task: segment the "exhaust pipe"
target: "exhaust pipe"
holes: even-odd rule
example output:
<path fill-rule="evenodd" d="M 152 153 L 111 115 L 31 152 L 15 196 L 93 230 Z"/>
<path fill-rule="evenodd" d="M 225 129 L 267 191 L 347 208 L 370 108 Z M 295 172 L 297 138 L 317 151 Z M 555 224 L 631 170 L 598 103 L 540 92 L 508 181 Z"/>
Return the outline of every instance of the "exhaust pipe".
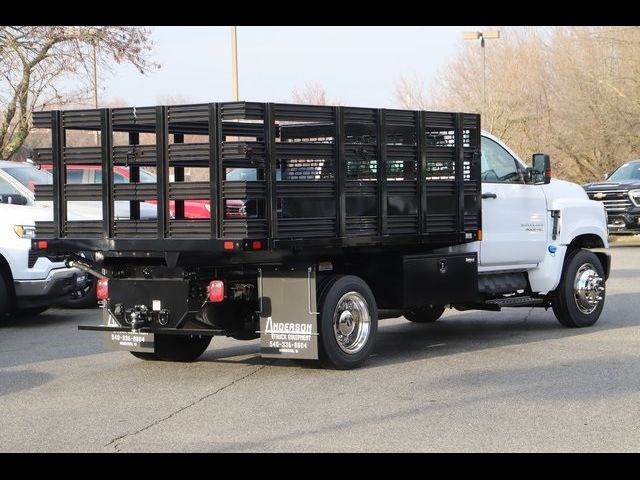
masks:
<path fill-rule="evenodd" d="M 99 279 L 109 278 L 108 277 L 99 272 L 94 270 L 84 263 L 77 260 L 65 259 L 65 265 L 69 268 L 77 268 Z"/>

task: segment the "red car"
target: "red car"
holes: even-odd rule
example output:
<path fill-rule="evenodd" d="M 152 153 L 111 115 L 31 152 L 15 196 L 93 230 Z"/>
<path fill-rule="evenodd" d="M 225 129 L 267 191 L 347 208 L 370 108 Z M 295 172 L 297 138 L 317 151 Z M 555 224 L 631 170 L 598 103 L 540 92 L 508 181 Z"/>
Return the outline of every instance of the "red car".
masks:
<path fill-rule="evenodd" d="M 67 183 L 72 184 L 98 184 L 102 182 L 102 171 L 100 166 L 96 165 L 67 165 Z M 206 219 L 210 218 L 210 204 L 209 200 L 184 200 L 184 210 L 185 218 L 192 219 Z M 113 179 L 114 183 L 129 183 L 130 175 L 129 167 L 114 166 L 113 171 Z M 140 183 L 155 183 L 157 179 L 155 175 L 143 169 L 140 169 Z M 170 215 L 175 216 L 175 201 L 170 201 Z M 42 168 L 50 172 L 53 167 L 49 164 L 43 164 Z M 156 200 L 151 200 L 146 202 L 152 204 L 156 204 Z"/>
<path fill-rule="evenodd" d="M 102 168 L 97 165 L 67 165 L 67 183 L 97 184 L 102 182 Z M 184 214 L 186 219 L 210 219 L 210 200 L 184 200 Z M 247 218 L 247 212 L 245 200 L 231 199 L 226 201 L 225 210 L 225 218 Z M 256 169 L 238 168 L 231 171 L 227 176 L 227 181 L 249 181 L 256 180 Z M 129 183 L 130 174 L 129 167 L 113 166 L 114 183 Z M 140 183 L 156 183 L 156 176 L 148 171 L 140 168 Z M 175 201 L 170 201 L 170 215 L 175 216 Z M 42 168 L 48 171 L 52 170 L 51 164 L 41 164 Z M 155 199 L 145 202 L 151 204 L 156 204 Z"/>

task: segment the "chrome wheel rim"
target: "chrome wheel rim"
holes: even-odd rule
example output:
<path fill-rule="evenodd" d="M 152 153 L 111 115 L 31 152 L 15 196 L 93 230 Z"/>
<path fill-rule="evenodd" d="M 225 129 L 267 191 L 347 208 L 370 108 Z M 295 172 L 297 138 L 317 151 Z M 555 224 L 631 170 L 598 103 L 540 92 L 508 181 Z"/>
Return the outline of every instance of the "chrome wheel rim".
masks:
<path fill-rule="evenodd" d="M 574 296 L 576 305 L 582 314 L 590 314 L 595 310 L 603 299 L 605 290 L 603 278 L 599 275 L 594 266 L 590 263 L 585 263 L 577 270 L 574 282 Z"/>
<path fill-rule="evenodd" d="M 368 339 L 371 327 L 371 319 L 367 303 L 363 296 L 357 292 L 352 291 L 345 294 L 340 298 L 334 311 L 333 320 L 334 333 L 337 343 L 341 350 L 348 354 L 355 354 L 362 350 Z"/>

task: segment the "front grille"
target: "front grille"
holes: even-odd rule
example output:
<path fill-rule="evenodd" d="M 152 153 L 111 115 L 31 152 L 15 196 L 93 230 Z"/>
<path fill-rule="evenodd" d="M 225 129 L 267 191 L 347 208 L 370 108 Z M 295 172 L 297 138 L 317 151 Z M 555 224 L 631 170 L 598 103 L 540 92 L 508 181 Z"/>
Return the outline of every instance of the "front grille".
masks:
<path fill-rule="evenodd" d="M 28 268 L 32 268 L 35 264 L 38 258 L 45 257 L 45 255 L 39 250 L 34 250 L 30 249 L 28 253 Z"/>
<path fill-rule="evenodd" d="M 608 226 L 610 227 L 614 227 L 618 228 L 621 227 L 625 227 L 626 225 L 623 217 L 618 215 L 608 215 Z"/>
<path fill-rule="evenodd" d="M 632 207 L 632 203 L 628 195 L 628 191 L 624 190 L 607 190 L 605 191 L 591 191 L 587 192 L 590 199 L 598 201 L 602 201 L 607 212 L 623 212 Z"/>

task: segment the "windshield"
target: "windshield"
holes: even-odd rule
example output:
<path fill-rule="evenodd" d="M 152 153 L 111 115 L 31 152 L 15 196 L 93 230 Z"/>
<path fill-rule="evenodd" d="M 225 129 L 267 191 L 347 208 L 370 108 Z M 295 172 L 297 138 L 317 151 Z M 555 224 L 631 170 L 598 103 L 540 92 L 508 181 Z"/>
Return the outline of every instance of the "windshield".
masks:
<path fill-rule="evenodd" d="M 46 171 L 30 166 L 14 166 L 3 168 L 3 170 L 17 180 L 32 192 L 34 192 L 36 184 L 53 184 L 53 179 L 52 174 Z"/>
<path fill-rule="evenodd" d="M 0 195 L 19 195 L 19 193 L 8 181 L 1 177 L 0 178 Z"/>
<path fill-rule="evenodd" d="M 608 179 L 609 180 L 619 181 L 628 180 L 640 180 L 640 160 L 635 162 L 630 162 L 619 167 Z"/>

